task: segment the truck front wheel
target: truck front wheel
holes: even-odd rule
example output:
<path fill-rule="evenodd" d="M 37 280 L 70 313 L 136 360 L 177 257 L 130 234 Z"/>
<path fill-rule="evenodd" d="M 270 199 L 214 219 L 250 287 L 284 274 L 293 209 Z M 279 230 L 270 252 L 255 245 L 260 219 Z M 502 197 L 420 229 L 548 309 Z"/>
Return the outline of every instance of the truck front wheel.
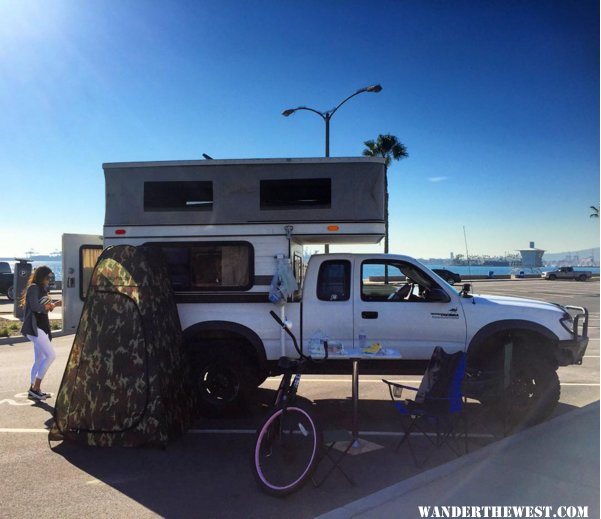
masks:
<path fill-rule="evenodd" d="M 204 348 L 195 353 L 194 371 L 199 395 L 200 411 L 203 415 L 213 417 L 227 415 L 239 411 L 250 399 L 256 388 L 256 382 L 258 375 L 242 354 L 234 348 L 225 348 L 221 350 L 216 350 L 209 348 Z"/>
<path fill-rule="evenodd" d="M 505 388 L 503 397 L 490 401 L 482 402 L 493 406 L 497 414 L 503 419 L 514 425 L 533 425 L 542 421 L 549 417 L 554 410 L 560 398 L 560 385 L 558 376 L 554 367 L 543 359 L 530 356 L 518 356 L 512 366 L 509 386 Z"/>
<path fill-rule="evenodd" d="M 14 286 L 11 285 L 8 289 L 6 293 L 7 298 L 11 301 L 14 301 Z"/>

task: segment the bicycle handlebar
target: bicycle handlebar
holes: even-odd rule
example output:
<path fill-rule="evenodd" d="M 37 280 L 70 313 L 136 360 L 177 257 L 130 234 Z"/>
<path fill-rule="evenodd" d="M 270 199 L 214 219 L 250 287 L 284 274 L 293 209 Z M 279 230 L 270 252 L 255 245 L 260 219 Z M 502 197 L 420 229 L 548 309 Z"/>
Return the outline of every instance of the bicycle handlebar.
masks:
<path fill-rule="evenodd" d="M 271 309 L 270 315 L 291 338 L 295 349 L 299 355 L 300 358 L 310 360 L 317 363 L 311 356 L 307 356 L 303 354 L 302 349 L 298 346 L 297 340 L 295 336 L 277 314 Z M 324 344 L 324 348 L 325 356 L 323 360 L 328 360 L 328 351 L 327 340 Z"/>

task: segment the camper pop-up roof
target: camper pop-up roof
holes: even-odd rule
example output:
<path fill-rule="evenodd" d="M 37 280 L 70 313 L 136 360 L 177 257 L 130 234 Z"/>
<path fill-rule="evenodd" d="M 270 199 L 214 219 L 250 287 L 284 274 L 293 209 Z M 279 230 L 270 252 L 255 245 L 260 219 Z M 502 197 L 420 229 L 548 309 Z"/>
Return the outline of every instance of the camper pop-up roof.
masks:
<path fill-rule="evenodd" d="M 281 233 L 283 226 L 293 225 L 292 240 L 299 244 L 320 243 L 378 243 L 384 235 L 384 184 L 385 166 L 383 158 L 348 158 L 262 159 L 118 163 L 103 164 L 106 186 L 105 237 L 115 236 L 117 228 L 165 226 L 204 226 L 208 234 L 215 234 L 215 226 L 219 226 L 219 235 L 237 236 Z"/>

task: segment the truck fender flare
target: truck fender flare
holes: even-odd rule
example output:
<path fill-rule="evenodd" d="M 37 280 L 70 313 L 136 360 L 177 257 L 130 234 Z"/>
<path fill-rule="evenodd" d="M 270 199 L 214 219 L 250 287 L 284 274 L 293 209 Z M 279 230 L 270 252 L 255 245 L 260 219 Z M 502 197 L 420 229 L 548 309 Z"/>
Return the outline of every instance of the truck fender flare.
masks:
<path fill-rule="evenodd" d="M 556 334 L 541 324 L 525 320 L 510 319 L 492 322 L 486 325 L 477 332 L 471 340 L 468 346 L 467 351 L 468 363 L 470 359 L 477 359 L 483 352 L 488 340 L 493 336 L 503 332 L 528 332 L 535 333 L 544 337 L 555 344 L 558 344 L 559 339 Z"/>
<path fill-rule="evenodd" d="M 266 369 L 267 361 L 265 350 L 263 342 L 257 334 L 251 329 L 238 323 L 226 321 L 207 321 L 196 323 L 183 330 L 183 335 L 184 343 L 197 338 L 201 338 L 209 332 L 225 332 L 230 335 L 237 335 L 243 338 L 249 343 L 256 354 L 257 361 L 261 370 Z"/>

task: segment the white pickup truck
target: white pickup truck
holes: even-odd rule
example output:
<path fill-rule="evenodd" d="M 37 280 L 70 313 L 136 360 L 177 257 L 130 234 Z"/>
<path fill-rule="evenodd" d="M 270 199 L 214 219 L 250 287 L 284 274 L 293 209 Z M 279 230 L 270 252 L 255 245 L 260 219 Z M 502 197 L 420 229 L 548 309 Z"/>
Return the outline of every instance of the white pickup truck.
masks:
<path fill-rule="evenodd" d="M 329 254 L 312 256 L 308 264 L 302 288 L 302 295 L 285 305 L 285 318 L 290 321 L 306 352 L 315 336 L 325 336 L 345 351 L 359 347 L 359 338 L 369 345 L 377 341 L 383 350 L 402 356 L 401 361 L 376 354 L 370 360 L 362 362 L 362 373 L 421 374 L 434 348 L 441 345 L 447 352 L 467 351 L 470 376 L 466 384 L 466 394 L 494 407 L 506 395 L 504 409 L 526 421 L 537 422 L 551 413 L 559 398 L 560 387 L 556 371 L 559 366 L 581 363 L 587 344 L 588 313 L 585 309 L 520 298 L 469 294 L 468 286 L 459 292 L 418 261 L 407 256 L 374 254 Z M 270 316 L 271 304 L 257 302 L 208 306 L 202 310 L 202 323 L 192 305 L 189 313 L 183 304 L 179 308 L 185 338 L 191 351 L 195 353 L 199 379 L 206 401 L 224 409 L 260 383 L 268 376 L 278 374 L 277 361 L 282 354 L 293 356 L 292 344 L 286 343 L 282 349 L 280 329 Z M 313 373 L 346 373 L 351 366 L 343 354 L 315 366 Z M 511 366 L 507 378 L 503 378 L 506 346 L 510 346 Z"/>

